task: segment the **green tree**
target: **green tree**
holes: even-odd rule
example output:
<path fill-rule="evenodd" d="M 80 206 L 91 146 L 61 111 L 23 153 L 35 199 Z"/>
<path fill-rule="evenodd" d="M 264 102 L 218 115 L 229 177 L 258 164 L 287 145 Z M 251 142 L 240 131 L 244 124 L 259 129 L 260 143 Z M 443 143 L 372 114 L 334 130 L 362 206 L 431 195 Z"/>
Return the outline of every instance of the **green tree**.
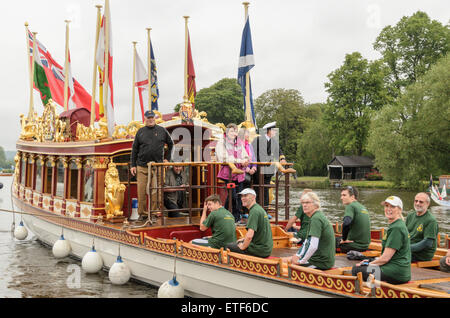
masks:
<path fill-rule="evenodd" d="M 306 127 L 304 132 L 300 137 L 298 143 L 295 168 L 300 175 L 319 176 L 323 176 L 327 175 L 327 171 L 326 164 L 332 159 L 334 152 L 333 145 L 330 144 L 331 136 L 331 131 L 323 119 L 322 114 L 325 104 L 315 104 L 308 107 L 309 119 L 306 123 Z"/>
<path fill-rule="evenodd" d="M 241 88 L 236 79 L 229 78 L 225 78 L 210 86 L 211 87 L 201 89 L 197 94 L 195 100 L 195 106 L 198 111 L 206 111 L 208 121 L 212 123 L 223 123 L 226 125 L 230 123 L 234 123 L 238 124 L 244 121 L 243 98 Z M 175 107 L 175 111 L 179 111 L 180 104 Z"/>
<path fill-rule="evenodd" d="M 403 182 L 408 188 L 421 188 L 420 180 L 427 180 L 430 174 L 437 175 L 448 172 L 450 165 L 450 128 L 449 124 L 450 112 L 450 54 L 437 63 L 422 77 L 418 79 L 416 83 L 406 88 L 405 93 L 399 98 L 398 102 L 385 106 L 372 123 L 368 145 L 368 149 L 375 154 L 375 163 L 385 177 L 399 185 Z"/>
<path fill-rule="evenodd" d="M 0 146 L 0 167 L 4 168 L 8 167 L 9 169 L 9 165 L 7 165 L 7 162 L 5 152 L 2 146 Z"/>
<path fill-rule="evenodd" d="M 435 20 L 431 20 L 426 13 L 419 11 L 409 17 L 404 17 L 394 26 L 387 26 L 381 31 L 374 44 L 374 49 L 380 52 L 383 57 L 383 61 L 388 67 L 390 71 L 387 80 L 390 85 L 393 96 L 399 96 L 405 87 L 415 82 L 419 76 L 423 75 L 438 59 L 444 56 L 450 50 L 450 32 L 449 25 L 444 26 L 439 22 Z"/>
<path fill-rule="evenodd" d="M 279 89 L 269 90 L 265 92 L 254 101 L 256 121 L 259 128 L 272 121 L 276 121 L 279 129 L 279 139 L 280 145 L 288 161 L 292 161 L 295 159 L 297 150 L 297 142 L 305 127 L 305 122 L 307 118 L 306 107 L 303 99 L 299 91 L 294 89 Z"/>
<path fill-rule="evenodd" d="M 388 91 L 385 86 L 384 79 L 387 69 L 383 67 L 381 61 L 376 61 L 370 62 L 362 57 L 359 51 L 346 55 L 345 60 L 342 66 L 328 75 L 329 82 L 325 83 L 326 90 L 329 94 L 324 114 L 324 120 L 330 130 L 333 132 L 331 136 L 331 144 L 335 147 L 337 154 L 344 155 L 344 154 L 363 155 L 366 150 L 366 146 L 371 117 L 374 111 L 381 109 L 386 104 L 389 99 Z"/>

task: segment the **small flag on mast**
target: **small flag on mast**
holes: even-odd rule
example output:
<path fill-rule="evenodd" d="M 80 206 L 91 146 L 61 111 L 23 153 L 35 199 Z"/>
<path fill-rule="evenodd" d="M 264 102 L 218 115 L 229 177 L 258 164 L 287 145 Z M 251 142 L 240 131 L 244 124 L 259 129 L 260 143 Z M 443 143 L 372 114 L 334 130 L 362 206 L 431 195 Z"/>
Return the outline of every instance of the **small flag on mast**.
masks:
<path fill-rule="evenodd" d="M 113 87 L 113 81 L 112 77 L 113 71 L 113 67 L 112 34 L 111 19 L 109 7 L 109 1 L 105 0 L 105 9 L 101 24 L 101 28 L 99 33 L 99 37 L 96 58 L 97 63 L 102 72 L 103 83 L 108 76 L 108 89 L 100 89 L 104 95 L 106 95 L 106 90 L 108 96 L 103 96 L 103 102 L 106 108 L 108 131 L 109 136 L 111 136 L 114 130 L 115 121 L 114 118 L 114 110 Z M 108 73 L 105 75 L 106 63 L 108 67 Z M 108 31 L 108 37 L 106 37 L 106 27 Z M 108 48 L 108 56 L 106 56 L 106 48 Z"/>
<path fill-rule="evenodd" d="M 143 63 L 138 53 L 136 51 L 135 66 L 135 85 L 138 89 L 141 112 L 143 122 L 144 120 L 144 114 L 146 109 L 148 109 L 146 104 L 148 103 L 148 75 Z"/>
<path fill-rule="evenodd" d="M 187 59 L 188 63 L 187 67 L 188 85 L 188 90 L 187 94 L 188 100 L 192 103 L 193 109 L 195 106 L 196 89 L 195 76 L 196 78 L 194 67 L 192 55 L 191 50 L 190 39 L 189 30 L 188 32 L 188 40 Z"/>
<path fill-rule="evenodd" d="M 151 86 L 152 102 L 151 109 L 154 110 L 158 110 L 158 106 L 159 90 L 157 80 L 157 73 L 156 62 L 153 50 L 151 40 L 150 42 L 151 62 Z"/>
<path fill-rule="evenodd" d="M 244 109 L 245 117 L 246 121 L 250 121 L 256 126 L 252 94 L 250 76 L 249 72 L 255 65 L 252 44 L 251 33 L 249 21 L 249 17 L 247 15 L 242 37 L 240 55 L 239 59 L 238 76 L 238 82 L 241 86 L 244 98 Z"/>

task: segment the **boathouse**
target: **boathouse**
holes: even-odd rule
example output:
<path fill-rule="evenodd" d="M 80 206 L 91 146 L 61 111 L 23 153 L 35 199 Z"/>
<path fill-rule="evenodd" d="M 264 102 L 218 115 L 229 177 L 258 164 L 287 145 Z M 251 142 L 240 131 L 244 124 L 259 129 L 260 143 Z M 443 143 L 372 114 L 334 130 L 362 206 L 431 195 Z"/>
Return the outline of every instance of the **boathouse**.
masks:
<path fill-rule="evenodd" d="M 329 179 L 337 180 L 348 179 L 361 179 L 365 178 L 366 174 L 370 172 L 373 167 L 374 163 L 372 158 L 367 157 L 363 156 L 335 156 L 327 165 L 328 175 Z"/>

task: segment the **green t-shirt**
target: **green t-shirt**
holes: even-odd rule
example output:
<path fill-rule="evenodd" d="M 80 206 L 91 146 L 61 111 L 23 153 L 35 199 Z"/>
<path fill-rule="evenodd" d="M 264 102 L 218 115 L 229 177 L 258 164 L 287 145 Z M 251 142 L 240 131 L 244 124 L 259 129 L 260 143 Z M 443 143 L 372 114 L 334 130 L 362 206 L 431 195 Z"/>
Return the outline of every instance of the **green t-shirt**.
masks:
<path fill-rule="evenodd" d="M 304 213 L 303 208 L 300 204 L 300 206 L 295 215 L 300 221 L 301 225 L 300 230 L 296 233 L 296 237 L 300 239 L 305 240 L 307 237 L 308 229 L 310 222 L 310 218 Z"/>
<path fill-rule="evenodd" d="M 411 278 L 411 255 L 409 234 L 405 223 L 403 220 L 399 219 L 390 224 L 382 240 L 382 254 L 387 247 L 395 249 L 396 251 L 388 263 L 380 266 L 382 272 L 390 277 L 399 281 L 408 282 Z"/>
<path fill-rule="evenodd" d="M 437 221 L 433 214 L 428 211 L 424 214 L 420 216 L 417 216 L 417 213 L 414 211 L 409 213 L 406 219 L 406 224 L 410 237 L 410 243 L 414 244 L 419 242 L 426 238 L 429 238 L 434 240 L 433 246 L 431 248 L 423 250 L 418 252 L 414 252 L 414 258 L 418 260 L 425 261 L 431 260 L 433 257 L 437 247 L 437 237 L 439 229 Z"/>
<path fill-rule="evenodd" d="M 211 247 L 219 249 L 229 243 L 235 242 L 236 240 L 235 220 L 233 216 L 229 211 L 222 207 L 209 214 L 203 224 L 205 226 L 212 229 L 212 237 L 208 239 L 208 243 Z"/>
<path fill-rule="evenodd" d="M 313 236 L 319 238 L 319 244 L 318 248 L 309 260 L 309 263 L 315 266 L 320 269 L 325 270 L 329 269 L 333 267 L 335 262 L 335 237 L 333 229 L 330 223 L 324 214 L 320 211 L 316 211 L 311 217 L 309 226 L 308 237 Z"/>
<path fill-rule="evenodd" d="M 260 257 L 267 257 L 271 254 L 273 246 L 272 232 L 268 216 L 264 209 L 258 204 L 254 204 L 249 211 L 249 216 L 246 228 L 254 230 L 254 235 L 247 249 L 249 254 Z"/>
<path fill-rule="evenodd" d="M 347 240 L 351 240 L 355 242 L 348 243 L 348 246 L 357 248 L 358 249 L 367 249 L 371 241 L 370 217 L 367 209 L 363 205 L 356 201 L 346 206 L 345 211 L 344 217 L 348 216 L 352 218 L 352 222 L 350 228 L 347 238 Z"/>

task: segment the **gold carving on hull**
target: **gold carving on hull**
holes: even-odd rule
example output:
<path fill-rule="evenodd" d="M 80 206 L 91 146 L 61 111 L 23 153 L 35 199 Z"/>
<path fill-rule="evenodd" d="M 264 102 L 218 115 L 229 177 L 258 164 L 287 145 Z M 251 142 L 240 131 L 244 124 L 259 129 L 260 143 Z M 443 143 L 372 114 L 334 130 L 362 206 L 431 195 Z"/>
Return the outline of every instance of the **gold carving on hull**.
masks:
<path fill-rule="evenodd" d="M 124 198 L 125 185 L 121 184 L 116 166 L 112 161 L 108 166 L 105 176 L 105 204 L 106 218 L 109 219 L 114 217 L 123 215 L 122 206 L 123 206 Z"/>

